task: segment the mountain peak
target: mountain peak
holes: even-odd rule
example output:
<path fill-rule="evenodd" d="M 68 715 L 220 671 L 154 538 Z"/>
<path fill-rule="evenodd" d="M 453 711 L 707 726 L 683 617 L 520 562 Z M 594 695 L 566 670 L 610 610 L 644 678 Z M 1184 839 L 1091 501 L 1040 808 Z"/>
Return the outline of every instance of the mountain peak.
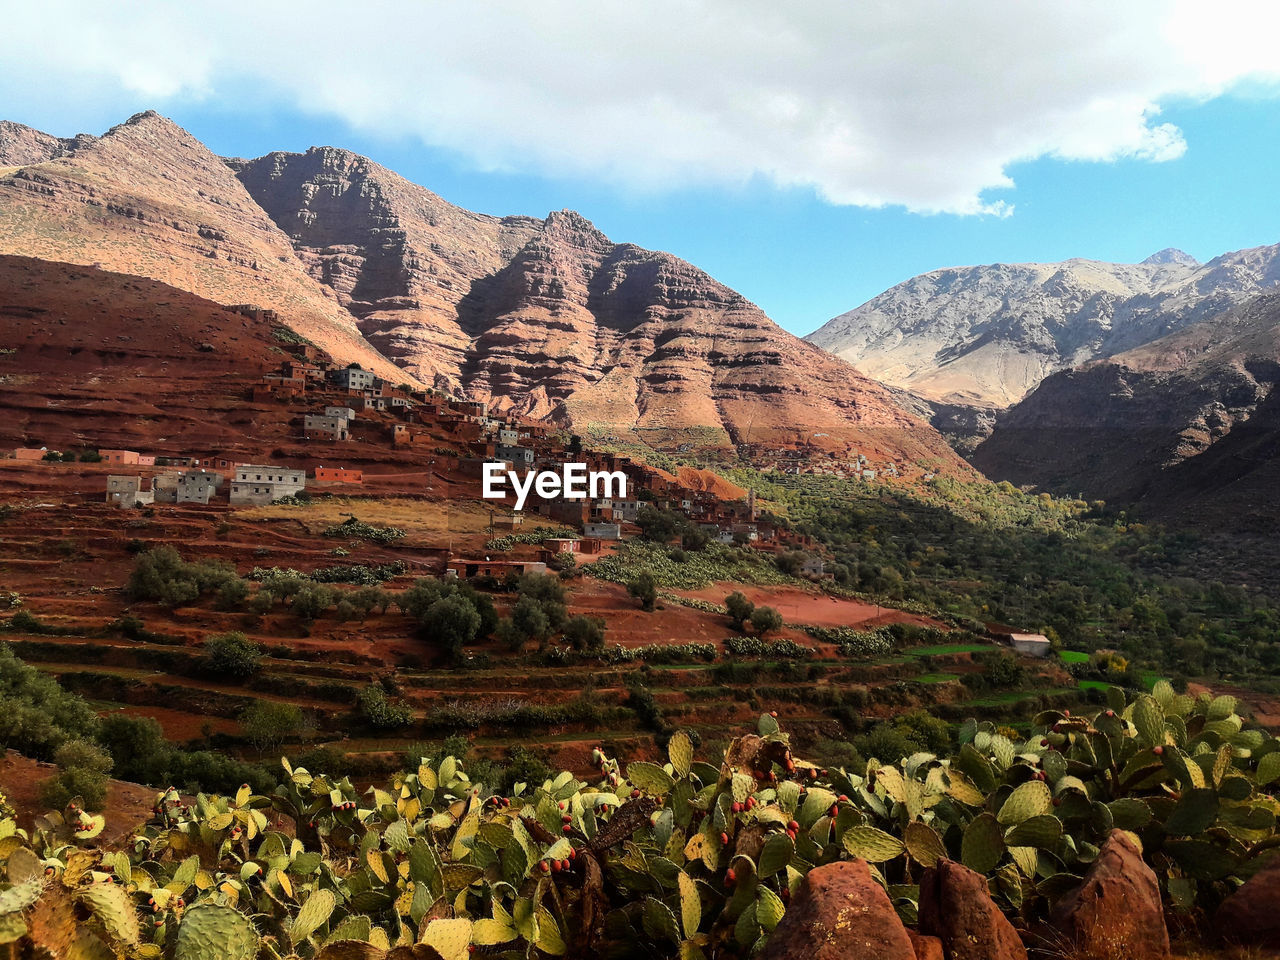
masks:
<path fill-rule="evenodd" d="M 574 210 L 564 209 L 550 212 L 544 221 L 543 234 L 558 237 L 574 245 L 596 249 L 612 248 L 614 244 L 589 220 Z"/>
<path fill-rule="evenodd" d="M 1189 266 L 1199 266 L 1200 262 L 1195 258 L 1181 250 L 1176 248 L 1165 248 L 1141 261 L 1141 265 L 1152 265 L 1179 264 Z"/>

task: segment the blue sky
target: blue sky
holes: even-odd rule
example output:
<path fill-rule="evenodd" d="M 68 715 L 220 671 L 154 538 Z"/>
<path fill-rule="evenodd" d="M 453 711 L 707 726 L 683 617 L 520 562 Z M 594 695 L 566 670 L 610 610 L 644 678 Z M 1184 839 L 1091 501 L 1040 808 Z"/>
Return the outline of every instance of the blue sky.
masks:
<path fill-rule="evenodd" d="M 152 3 L 146 19 L 61 0 L 22 12 L 34 31 L 60 20 L 78 25 L 45 45 L 0 46 L 0 102 L 4 116 L 56 134 L 98 133 L 140 109 L 157 108 L 222 154 L 249 156 L 328 143 L 361 152 L 462 206 L 489 213 L 543 215 L 562 206 L 579 210 L 613 239 L 675 252 L 751 298 L 787 329 L 800 335 L 916 273 L 959 264 L 1083 257 L 1132 262 L 1170 245 L 1205 260 L 1225 251 L 1280 241 L 1280 192 L 1274 185 L 1274 158 L 1280 148 L 1279 62 L 1263 40 L 1250 47 L 1247 37 L 1270 34 L 1249 4 L 1227 4 L 1213 21 L 1198 21 L 1195 6 L 1139 3 L 1119 14 L 1105 4 L 1082 3 L 1067 21 L 1025 17 L 1026 5 L 957 0 L 963 18 L 951 24 L 908 18 L 915 3 L 870 4 L 844 23 L 845 4 L 821 4 L 783 20 L 768 4 L 704 2 L 705 21 L 690 22 L 676 41 L 665 28 L 602 51 L 597 39 L 650 28 L 627 20 L 626 8 L 598 5 L 600 23 L 582 26 L 575 5 L 549 1 L 532 23 L 518 5 L 485 7 L 486 23 L 451 19 L 448 7 L 374 3 L 369 16 L 400 24 L 413 63 L 397 59 L 397 34 L 307 30 L 340 12 L 309 4 L 306 20 L 282 18 L 276 33 L 258 6 L 229 3 L 209 22 L 176 4 Z M 425 37 L 452 44 L 428 61 L 413 44 Z M 1235 12 L 1249 33 L 1212 33 Z M 1059 48 L 1056 61 L 1040 46 L 1048 36 Z M 955 34 L 974 31 L 972 53 Z M 823 56 L 835 36 L 840 60 Z M 697 43 L 699 30 L 724 48 Z M 890 42 L 900 56 L 878 57 Z"/>

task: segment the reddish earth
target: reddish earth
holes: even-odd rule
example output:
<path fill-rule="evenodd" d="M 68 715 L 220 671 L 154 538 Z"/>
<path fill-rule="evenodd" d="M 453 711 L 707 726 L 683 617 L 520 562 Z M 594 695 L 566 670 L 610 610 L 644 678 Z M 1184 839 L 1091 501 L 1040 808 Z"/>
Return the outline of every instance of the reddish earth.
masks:
<path fill-rule="evenodd" d="M 744 499 L 748 496 L 748 491 L 734 484 L 712 471 L 688 466 L 679 466 L 676 471 L 674 477 L 682 485 L 690 489 L 709 492 L 721 499 L 730 501 Z"/>
<path fill-rule="evenodd" d="M 152 278 L 225 304 L 252 303 L 278 310 L 292 328 L 344 362 L 357 362 L 396 382 L 412 378 L 373 350 L 328 288 L 312 279 L 294 254 L 288 238 L 255 203 L 222 159 L 172 122 L 150 111 L 136 115 L 100 137 L 81 136 L 44 151 L 27 148 L 5 159 L 0 141 L 0 253 L 33 256 L 52 261 L 67 261 Z"/>
<path fill-rule="evenodd" d="M 20 828 L 31 829 L 33 818 L 47 811 L 38 799 L 41 785 L 58 771 L 53 764 L 36 761 L 9 750 L 0 761 L 0 793 L 4 794 L 17 812 Z M 101 843 L 114 843 L 128 836 L 134 827 L 150 818 L 157 794 L 155 789 L 122 781 L 110 780 L 105 810 L 107 822 L 101 837 Z"/>
<path fill-rule="evenodd" d="M 771 606 L 778 610 L 786 622 L 823 627 L 850 627 L 867 628 L 895 623 L 942 627 L 940 622 L 925 616 L 845 598 L 838 598 L 790 587 L 744 585 L 727 583 L 719 583 L 702 589 L 671 591 L 681 596 L 722 604 L 729 593 L 739 591 L 755 604 Z"/>
<path fill-rule="evenodd" d="M 1280 731 L 1280 696 L 1266 694 L 1240 687 L 1224 685 L 1216 682 L 1211 688 L 1202 684 L 1192 682 L 1188 684 L 1188 693 L 1194 697 L 1206 692 L 1214 696 L 1227 695 L 1236 697 L 1241 703 L 1238 712 L 1242 715 L 1252 714 L 1253 720 L 1261 727 L 1272 732 Z"/>

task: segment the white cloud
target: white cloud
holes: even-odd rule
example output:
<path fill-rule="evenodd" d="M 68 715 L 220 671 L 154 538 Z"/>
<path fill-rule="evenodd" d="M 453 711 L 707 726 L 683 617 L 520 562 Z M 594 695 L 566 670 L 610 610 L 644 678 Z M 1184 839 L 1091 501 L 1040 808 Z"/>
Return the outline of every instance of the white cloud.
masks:
<path fill-rule="evenodd" d="M 338 116 L 357 126 L 389 134 L 413 133 L 427 143 L 460 151 L 482 166 L 580 176 L 646 187 L 744 183 L 760 176 L 782 187 L 810 188 L 833 204 L 902 205 L 913 211 L 1008 214 L 1009 202 L 990 193 L 1014 187 L 1007 171 L 1013 162 L 1047 156 L 1086 161 L 1173 161 L 1188 148 L 1180 129 L 1160 119 L 1160 104 L 1217 97 L 1239 83 L 1273 85 L 1280 81 L 1280 60 L 1273 48 L 1280 12 L 1269 0 L 1028 2 L 1024 0 L 896 0 L 780 4 L 773 0 L 652 0 L 647 4 L 558 0 L 339 3 L 157 2 L 117 5 L 77 0 L 11 6 L 0 42 L 0 75 L 57 113 L 80 96 L 99 102 L 110 93 L 155 99 L 161 108 L 192 98 L 224 99 L 250 88 L 265 101 Z"/>

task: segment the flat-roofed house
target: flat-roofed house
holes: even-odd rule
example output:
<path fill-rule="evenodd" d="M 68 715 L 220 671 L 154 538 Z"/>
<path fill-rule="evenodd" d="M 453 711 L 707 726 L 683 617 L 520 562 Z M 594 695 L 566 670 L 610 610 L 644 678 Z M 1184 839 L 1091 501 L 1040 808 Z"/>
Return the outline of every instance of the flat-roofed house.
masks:
<path fill-rule="evenodd" d="M 346 417 L 329 416 L 318 414 L 305 414 L 304 419 L 304 434 L 309 439 L 324 439 L 334 441 L 344 441 L 350 438 L 348 428 L 349 421 Z"/>
<path fill-rule="evenodd" d="M 144 489 L 144 479 L 140 476 L 108 475 L 107 480 L 105 502 L 121 508 L 131 508 L 141 504 L 149 504 L 154 502 L 154 492 L 150 489 Z"/>
<path fill-rule="evenodd" d="M 140 452 L 120 449 L 100 449 L 98 452 L 102 463 L 122 465 L 139 465 Z"/>
<path fill-rule="evenodd" d="M 153 478 L 151 487 L 155 503 L 191 503 L 207 505 L 221 485 L 224 477 L 219 473 L 203 469 L 191 469 L 183 471 L 169 472 Z"/>
<path fill-rule="evenodd" d="M 361 484 L 363 479 L 362 470 L 345 468 L 328 468 L 321 466 L 317 466 L 314 471 L 314 478 L 317 482 L 326 483 L 348 483 Z"/>
<path fill-rule="evenodd" d="M 289 495 L 293 495 L 305 489 L 306 479 L 305 470 L 267 465 L 248 465 L 237 466 L 230 490 L 230 503 L 263 505 Z"/>

